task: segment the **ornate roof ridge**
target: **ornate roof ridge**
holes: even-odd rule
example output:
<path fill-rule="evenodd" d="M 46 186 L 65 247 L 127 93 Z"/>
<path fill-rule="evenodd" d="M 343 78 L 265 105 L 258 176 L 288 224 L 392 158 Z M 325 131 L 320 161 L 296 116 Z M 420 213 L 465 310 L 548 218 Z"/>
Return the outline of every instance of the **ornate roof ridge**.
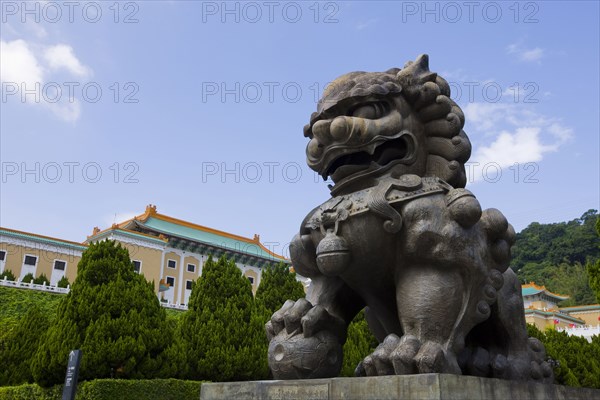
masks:
<path fill-rule="evenodd" d="M 209 227 L 159 213 L 157 211 L 156 205 L 151 204 L 147 205 L 144 213 L 140 215 L 118 224 L 117 225 L 122 228 L 126 226 L 133 220 L 143 223 L 147 221 L 151 217 L 185 227 L 206 232 L 236 240 L 242 241 L 251 244 L 255 244 L 268 254 L 280 260 L 287 260 L 286 258 L 270 250 L 260 242 L 260 235 L 255 234 L 253 239 L 250 238 Z"/>
<path fill-rule="evenodd" d="M 159 236 L 159 237 L 132 230 L 121 226 L 123 223 L 119 224 L 114 224 L 110 227 L 103 230 L 98 230 L 100 229 L 94 228 L 93 234 L 87 237 L 86 242 L 95 237 L 108 233 L 112 231 L 121 231 L 126 233 L 135 235 L 140 236 L 144 238 L 155 240 L 157 241 L 168 242 L 168 239 Z M 130 219 L 125 222 L 131 221 Z"/>

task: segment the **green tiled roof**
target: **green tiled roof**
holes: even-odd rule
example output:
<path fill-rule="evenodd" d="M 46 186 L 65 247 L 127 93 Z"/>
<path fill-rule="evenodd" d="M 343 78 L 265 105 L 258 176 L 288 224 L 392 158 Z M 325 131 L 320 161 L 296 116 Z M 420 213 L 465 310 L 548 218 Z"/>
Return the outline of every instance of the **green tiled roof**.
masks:
<path fill-rule="evenodd" d="M 149 216 L 146 221 L 137 223 L 147 228 L 167 235 L 171 235 L 186 239 L 203 243 L 213 246 L 270 260 L 284 260 L 282 257 L 271 254 L 261 247 L 258 243 L 252 241 L 248 241 L 215 233 L 178 224 Z"/>
<path fill-rule="evenodd" d="M 568 312 L 590 311 L 593 311 L 600 310 L 600 304 L 596 304 L 594 305 L 587 305 L 579 306 L 565 307 L 560 309 L 561 311 Z"/>
<path fill-rule="evenodd" d="M 528 286 L 523 286 L 521 287 L 522 291 L 522 295 L 523 297 L 528 296 L 532 296 L 537 294 L 542 293 L 550 297 L 559 301 L 565 300 L 569 298 L 569 296 L 564 296 L 553 293 L 544 288 L 540 289 L 532 286 L 526 285 Z"/>
<path fill-rule="evenodd" d="M 4 228 L 0 228 L 0 234 L 12 237 L 35 241 L 41 243 L 50 244 L 77 250 L 79 251 L 83 251 L 87 249 L 87 246 L 83 244 L 78 244 L 73 242 L 65 241 L 58 239 L 32 234 L 25 232 L 16 231 L 9 229 Z"/>
<path fill-rule="evenodd" d="M 528 296 L 538 294 L 538 293 L 543 292 L 543 290 L 539 290 L 533 287 L 522 287 L 522 296 Z"/>

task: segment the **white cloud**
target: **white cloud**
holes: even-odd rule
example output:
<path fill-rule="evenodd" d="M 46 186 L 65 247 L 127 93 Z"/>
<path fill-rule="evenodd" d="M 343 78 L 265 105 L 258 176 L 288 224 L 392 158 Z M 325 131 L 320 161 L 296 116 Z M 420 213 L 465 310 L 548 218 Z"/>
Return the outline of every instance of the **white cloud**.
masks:
<path fill-rule="evenodd" d="M 484 133 L 497 126 L 500 121 L 506 118 L 507 112 L 511 105 L 504 103 L 475 103 L 468 103 L 463 109 L 465 116 L 467 122 L 475 126 L 477 131 Z"/>
<path fill-rule="evenodd" d="M 519 61 L 526 62 L 537 62 L 539 63 L 545 54 L 545 50 L 539 47 L 529 48 L 525 48 L 521 41 L 514 43 L 507 46 L 506 50 L 508 55 L 515 55 Z"/>
<path fill-rule="evenodd" d="M 357 30 L 361 30 L 365 29 L 370 26 L 374 24 L 379 20 L 376 19 L 370 19 L 366 21 L 359 21 L 356 26 L 356 28 Z"/>
<path fill-rule="evenodd" d="M 523 52 L 519 55 L 522 61 L 531 62 L 539 61 L 543 56 L 544 54 L 544 50 L 538 47 L 535 47 L 537 48 L 521 51 Z"/>
<path fill-rule="evenodd" d="M 86 77 L 91 75 L 91 70 L 87 67 L 83 65 L 75 55 L 72 47 L 64 44 L 61 44 L 53 46 L 47 48 L 44 53 L 44 57 L 49 67 L 53 70 L 59 70 L 63 68 L 80 77 Z"/>
<path fill-rule="evenodd" d="M 3 82 L 13 82 L 20 86 L 23 83 L 30 87 L 34 87 L 36 83 L 43 83 L 44 74 L 43 69 L 33 52 L 25 41 L 20 39 L 8 42 L 0 41 L 0 80 Z"/>
<path fill-rule="evenodd" d="M 470 103 L 464 109 L 465 117 L 468 124 L 467 128 L 472 140 L 480 142 L 474 147 L 476 150 L 471 161 L 483 165 L 494 163 L 503 168 L 508 167 L 516 163 L 540 162 L 547 153 L 557 151 L 559 147 L 573 137 L 573 130 L 563 124 L 559 119 L 544 116 L 525 108 L 522 104 L 492 103 Z"/>
<path fill-rule="evenodd" d="M 61 119 L 67 122 L 74 122 L 78 120 L 81 114 L 81 107 L 80 102 L 76 99 L 74 99 L 73 102 L 49 103 L 48 102 L 42 103 L 57 116 Z"/>
<path fill-rule="evenodd" d="M 72 99 L 66 93 L 67 88 L 63 88 L 63 94 L 57 101 L 53 95 L 50 95 L 51 99 L 47 99 L 45 85 L 52 80 L 52 73 L 63 68 L 70 74 L 82 78 L 89 76 L 92 72 L 90 68 L 82 64 L 75 55 L 71 46 L 61 44 L 48 47 L 33 45 L 21 39 L 10 41 L 0 40 L 0 81 L 11 84 L 17 91 L 13 96 L 20 101 L 32 105 L 39 105 L 51 111 L 54 115 L 63 120 L 69 122 L 77 121 L 81 114 L 81 103 L 76 98 Z M 22 96 L 21 90 L 28 90 L 28 96 Z"/>
<path fill-rule="evenodd" d="M 496 140 L 488 146 L 481 146 L 474 156 L 474 161 L 478 162 L 482 164 L 493 162 L 498 164 L 503 168 L 511 165 L 515 163 L 521 163 L 542 161 L 543 153 L 556 150 L 557 144 L 545 145 L 541 143 L 540 137 L 541 127 L 523 127 L 517 129 L 513 132 L 503 131 L 497 136 Z"/>
<path fill-rule="evenodd" d="M 558 123 L 553 123 L 548 127 L 548 131 L 561 142 L 567 141 L 573 137 L 573 130 L 570 128 L 565 127 Z"/>

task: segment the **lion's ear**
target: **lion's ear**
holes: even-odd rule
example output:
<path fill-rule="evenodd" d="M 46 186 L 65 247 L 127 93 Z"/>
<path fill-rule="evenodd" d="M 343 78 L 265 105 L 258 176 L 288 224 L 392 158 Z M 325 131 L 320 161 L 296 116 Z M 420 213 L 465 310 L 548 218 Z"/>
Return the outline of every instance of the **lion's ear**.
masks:
<path fill-rule="evenodd" d="M 405 64 L 404 68 L 397 72 L 396 78 L 402 87 L 406 97 L 412 102 L 417 102 L 421 94 L 423 88 L 430 82 L 435 83 L 437 78 L 437 73 L 429 71 L 429 59 L 428 55 L 424 54 L 418 57 L 414 62 L 410 61 Z"/>
<path fill-rule="evenodd" d="M 415 61 L 409 61 L 406 63 L 404 68 L 411 67 L 412 65 L 412 68 L 420 70 L 429 71 L 429 56 L 426 54 L 422 54 L 417 57 Z"/>

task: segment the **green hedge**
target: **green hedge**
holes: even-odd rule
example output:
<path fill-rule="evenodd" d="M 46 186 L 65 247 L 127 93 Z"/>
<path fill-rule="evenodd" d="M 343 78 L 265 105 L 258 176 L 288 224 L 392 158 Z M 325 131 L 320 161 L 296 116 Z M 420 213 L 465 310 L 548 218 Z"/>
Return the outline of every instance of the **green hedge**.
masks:
<path fill-rule="evenodd" d="M 136 380 L 102 379 L 93 381 L 81 382 L 78 386 L 76 400 L 128 400 L 132 399 L 139 400 L 193 400 L 199 400 L 201 381 L 187 381 L 171 379 Z M 0 387 L 0 399 L 5 400 L 60 400 L 62 395 L 62 385 L 57 386 L 47 389 L 42 388 L 34 384 L 27 384 L 13 387 Z"/>
<path fill-rule="evenodd" d="M 6 387 L 0 387 L 0 399 L 5 400 L 31 400 L 35 399 L 46 400 L 60 400 L 62 397 L 62 385 L 53 387 L 48 389 L 42 388 L 35 384 L 23 384 L 25 385 Z"/>

